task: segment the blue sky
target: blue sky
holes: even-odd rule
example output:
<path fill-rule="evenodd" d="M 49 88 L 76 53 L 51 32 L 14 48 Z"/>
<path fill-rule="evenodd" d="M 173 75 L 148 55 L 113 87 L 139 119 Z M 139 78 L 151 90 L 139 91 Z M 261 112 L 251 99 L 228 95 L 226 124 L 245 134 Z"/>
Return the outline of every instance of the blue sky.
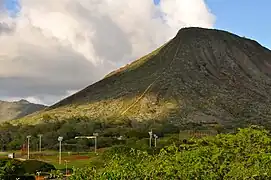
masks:
<path fill-rule="evenodd" d="M 211 11 L 216 17 L 216 21 L 215 28 L 230 31 L 230 32 L 256 40 L 263 45 L 271 49 L 271 35 L 270 37 L 271 29 L 271 23 L 270 19 L 271 15 L 271 0 L 205 0 L 208 6 Z M 160 0 L 154 0 L 154 4 L 159 4 Z"/>
<path fill-rule="evenodd" d="M 271 0 L 257 0 L 259 1 L 253 0 L 205 0 L 208 6 L 211 11 L 216 17 L 216 21 L 215 28 L 220 29 L 226 30 L 232 32 L 241 36 L 244 36 L 256 40 L 263 45 L 271 49 L 271 38 L 270 34 L 271 30 L 271 25 L 269 17 L 271 17 L 271 10 L 270 12 L 271 4 Z M 19 11 L 17 0 L 6 0 L 6 8 L 10 10 L 11 15 L 17 14 L 15 13 Z M 160 0 L 153 0 L 155 4 L 159 4 Z"/>
<path fill-rule="evenodd" d="M 270 37 L 271 29 L 271 24 L 270 20 L 271 14 L 271 0 L 206 0 L 207 4 L 211 11 L 216 17 L 216 21 L 215 28 L 226 30 L 242 36 L 245 36 L 252 39 L 256 40 L 263 45 L 271 49 L 271 35 Z"/>
<path fill-rule="evenodd" d="M 18 0 L 3 0 L 5 1 L 5 5 L 6 9 L 8 9 L 11 16 L 15 16 L 20 10 L 20 6 L 19 5 Z"/>

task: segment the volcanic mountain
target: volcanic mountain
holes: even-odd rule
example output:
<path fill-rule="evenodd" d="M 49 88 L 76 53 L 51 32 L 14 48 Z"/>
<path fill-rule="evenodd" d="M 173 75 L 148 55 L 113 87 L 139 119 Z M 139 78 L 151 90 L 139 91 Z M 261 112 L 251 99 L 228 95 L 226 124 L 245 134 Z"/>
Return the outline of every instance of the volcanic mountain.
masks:
<path fill-rule="evenodd" d="M 184 28 L 180 30 L 174 38 L 160 48 L 148 55 L 107 75 L 105 78 L 89 86 L 75 94 L 61 101 L 50 107 L 45 111 L 34 116 L 27 117 L 16 122 L 36 123 L 42 121 L 45 115 L 60 119 L 77 116 L 83 116 L 105 120 L 112 121 L 134 120 L 138 121 L 155 120 L 165 120 L 173 123 L 182 125 L 190 122 L 197 123 L 217 123 L 229 126 L 253 123 L 259 124 L 271 122 L 271 106 L 270 102 L 271 88 L 271 51 L 255 41 L 224 31 L 211 29 L 198 28 Z"/>
<path fill-rule="evenodd" d="M 37 111 L 44 109 L 46 106 L 38 104 L 34 104 L 29 102 L 25 100 L 15 101 L 16 102 L 11 102 L 1 101 L 0 99 L 0 121 L 10 120 L 23 117 L 24 116 L 28 115 Z"/>

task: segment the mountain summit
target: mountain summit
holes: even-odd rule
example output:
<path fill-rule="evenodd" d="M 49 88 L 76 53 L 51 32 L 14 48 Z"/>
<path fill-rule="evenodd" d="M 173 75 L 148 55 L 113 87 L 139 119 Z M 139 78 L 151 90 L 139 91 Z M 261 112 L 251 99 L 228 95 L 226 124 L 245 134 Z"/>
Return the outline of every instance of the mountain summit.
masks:
<path fill-rule="evenodd" d="M 35 122 L 42 119 L 44 113 L 49 114 L 53 114 L 61 119 L 70 116 L 86 116 L 92 118 L 107 119 L 119 121 L 124 120 L 135 120 L 139 121 L 148 120 L 167 120 L 173 123 L 180 124 L 185 124 L 190 122 L 197 123 L 218 123 L 227 126 L 254 123 L 264 123 L 271 120 L 270 104 L 271 84 L 271 51 L 265 48 L 255 41 L 237 36 L 226 31 L 198 28 L 184 28 L 179 31 L 175 37 L 163 46 L 150 54 L 120 69 L 109 74 L 102 80 L 63 100 L 48 108 L 46 112 L 34 117 L 29 117 L 32 121 L 28 120 L 28 122 Z"/>

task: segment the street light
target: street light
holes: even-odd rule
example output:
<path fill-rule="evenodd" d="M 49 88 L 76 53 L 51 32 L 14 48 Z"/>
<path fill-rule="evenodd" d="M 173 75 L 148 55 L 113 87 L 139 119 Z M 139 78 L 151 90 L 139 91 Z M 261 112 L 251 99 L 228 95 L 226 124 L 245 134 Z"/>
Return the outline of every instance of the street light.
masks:
<path fill-rule="evenodd" d="M 149 133 L 148 131 L 150 137 L 149 140 L 149 145 L 151 149 L 152 139 L 152 129 Z"/>
<path fill-rule="evenodd" d="M 40 134 L 38 135 L 39 137 L 39 151 L 41 154 L 41 137 L 44 135 Z"/>
<path fill-rule="evenodd" d="M 27 144 L 28 153 L 28 161 L 30 158 L 30 152 L 29 148 L 30 144 L 29 146 L 30 142 L 30 140 L 31 136 L 29 134 L 27 137 L 28 145 Z"/>
<path fill-rule="evenodd" d="M 158 136 L 155 134 L 154 133 L 155 142 L 155 146 L 156 148 L 156 144 Z"/>
<path fill-rule="evenodd" d="M 58 137 L 59 145 L 59 164 L 61 164 L 61 142 L 63 139 L 64 138 L 60 136 Z"/>
<path fill-rule="evenodd" d="M 97 150 L 97 139 L 98 133 L 93 133 L 93 134 L 95 137 L 95 154 Z"/>
<path fill-rule="evenodd" d="M 68 174 L 67 167 L 68 161 L 67 160 L 63 160 L 65 161 L 65 166 L 66 170 L 65 174 L 66 172 L 66 177 Z"/>

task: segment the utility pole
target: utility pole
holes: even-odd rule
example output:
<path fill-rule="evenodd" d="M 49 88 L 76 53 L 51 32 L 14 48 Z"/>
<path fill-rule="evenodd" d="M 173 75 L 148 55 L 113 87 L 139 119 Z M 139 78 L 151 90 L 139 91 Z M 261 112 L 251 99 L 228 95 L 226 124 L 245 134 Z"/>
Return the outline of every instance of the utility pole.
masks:
<path fill-rule="evenodd" d="M 65 161 L 65 165 L 66 173 L 65 171 L 67 177 L 68 174 L 67 167 L 67 165 L 68 161 L 67 160 L 63 160 Z"/>
<path fill-rule="evenodd" d="M 149 145 L 151 149 L 152 141 L 152 133 L 153 135 L 152 131 L 152 129 L 149 133 L 149 137 L 150 135 L 149 140 Z"/>
<path fill-rule="evenodd" d="M 158 136 L 155 134 L 154 133 L 155 143 L 155 148 L 157 144 L 157 140 Z"/>
<path fill-rule="evenodd" d="M 39 151 L 41 154 L 41 142 L 42 134 L 37 135 L 39 136 Z"/>
<path fill-rule="evenodd" d="M 28 158 L 27 158 L 29 161 L 30 157 L 30 140 L 31 136 L 29 134 L 27 137 L 27 141 L 28 145 L 27 146 L 28 154 Z"/>
<path fill-rule="evenodd" d="M 60 136 L 59 138 L 58 136 L 59 146 L 59 164 L 61 164 L 61 142 L 63 139 L 64 138 Z"/>

